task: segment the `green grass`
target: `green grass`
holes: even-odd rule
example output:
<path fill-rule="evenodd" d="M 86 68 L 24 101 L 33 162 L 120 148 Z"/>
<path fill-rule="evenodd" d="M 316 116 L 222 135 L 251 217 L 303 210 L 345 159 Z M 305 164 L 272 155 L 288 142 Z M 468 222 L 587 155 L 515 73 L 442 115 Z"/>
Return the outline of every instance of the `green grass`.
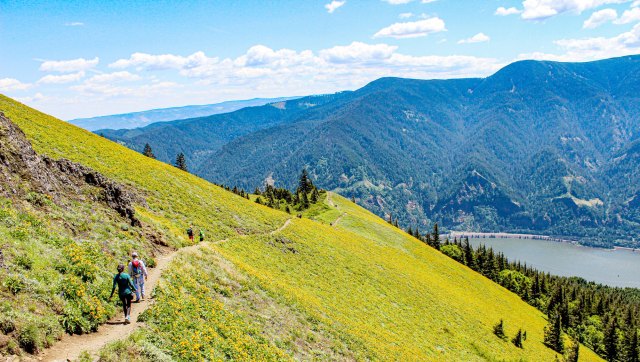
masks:
<path fill-rule="evenodd" d="M 161 233 L 172 246 L 188 245 L 183 231 L 189 223 L 205 230 L 209 239 L 230 238 L 227 242 L 203 248 L 201 253 L 181 255 L 164 275 L 154 305 L 144 316 L 148 327 L 136 333 L 134 340 L 115 343 L 103 350 L 103 360 L 111 360 L 122 351 L 131 358 L 159 353 L 186 360 L 217 359 L 256 360 L 318 359 L 399 360 L 554 360 L 554 353 L 541 343 L 545 317 L 512 293 L 407 235 L 365 210 L 338 196 L 332 196 L 337 209 L 323 204 L 305 214 L 314 220 L 293 218 L 289 227 L 274 236 L 269 234 L 292 216 L 243 199 L 192 175 L 151 159 L 1 96 L 0 109 L 23 129 L 38 151 L 56 158 L 65 157 L 93 168 L 137 191 L 145 197 L 149 206 L 138 205 L 137 212 L 143 222 Z M 528 338 L 522 350 L 492 335 L 492 326 L 502 317 L 509 338 L 520 328 L 527 331 Z M 600 360 L 583 347 L 580 360 Z M 336 227 L 328 225 L 344 213 Z"/>

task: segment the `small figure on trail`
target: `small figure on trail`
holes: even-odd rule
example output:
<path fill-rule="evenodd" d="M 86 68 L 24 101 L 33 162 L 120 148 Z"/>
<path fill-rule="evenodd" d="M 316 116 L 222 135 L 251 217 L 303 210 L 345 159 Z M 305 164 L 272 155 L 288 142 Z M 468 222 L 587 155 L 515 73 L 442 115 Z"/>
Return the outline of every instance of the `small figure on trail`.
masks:
<path fill-rule="evenodd" d="M 144 285 L 145 281 L 148 277 L 148 275 L 145 263 L 139 258 L 138 253 L 134 251 L 132 254 L 132 261 L 128 265 L 128 269 L 129 273 L 133 280 L 134 284 L 136 288 L 136 299 L 135 303 L 139 302 L 145 298 L 145 292 Z"/>
<path fill-rule="evenodd" d="M 194 240 L 194 235 L 193 228 L 192 226 L 188 226 L 190 227 L 186 230 L 187 232 L 187 234 L 191 242 L 192 241 Z"/>
<path fill-rule="evenodd" d="M 114 277 L 112 290 L 108 300 L 112 299 L 116 286 L 118 287 L 118 294 L 121 301 L 123 305 L 123 310 L 125 317 L 124 324 L 130 324 L 130 318 L 131 304 L 133 297 L 133 293 L 136 289 L 130 276 L 126 273 L 123 272 L 125 268 L 123 264 L 119 264 L 117 268 L 118 273 Z"/>
<path fill-rule="evenodd" d="M 199 233 L 199 240 L 200 242 L 204 241 L 204 234 L 203 230 L 200 230 Z"/>

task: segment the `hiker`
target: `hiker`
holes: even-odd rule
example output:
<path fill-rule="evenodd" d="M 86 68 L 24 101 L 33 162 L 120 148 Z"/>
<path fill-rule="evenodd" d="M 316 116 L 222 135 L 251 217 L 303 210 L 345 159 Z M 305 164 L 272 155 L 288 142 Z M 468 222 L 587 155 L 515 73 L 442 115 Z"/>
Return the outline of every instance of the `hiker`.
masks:
<path fill-rule="evenodd" d="M 199 241 L 202 242 L 204 241 L 204 234 L 203 230 L 199 230 Z"/>
<path fill-rule="evenodd" d="M 187 230 L 187 234 L 191 242 L 192 241 L 194 240 L 194 234 L 192 226 L 188 226 L 190 227 Z"/>
<path fill-rule="evenodd" d="M 123 272 L 125 268 L 123 264 L 119 264 L 117 268 L 118 273 L 114 277 L 112 290 L 110 295 L 109 300 L 111 299 L 114 293 L 117 284 L 118 290 L 118 294 L 121 301 L 123 305 L 123 310 L 125 317 L 124 324 L 130 324 L 130 318 L 131 304 L 133 297 L 133 293 L 136 289 L 130 276 L 126 273 Z"/>
<path fill-rule="evenodd" d="M 139 258 L 138 253 L 134 251 L 132 254 L 132 261 L 128 265 L 128 269 L 129 273 L 133 280 L 134 284 L 136 288 L 136 299 L 135 303 L 139 303 L 143 299 L 145 298 L 145 292 L 144 285 L 145 281 L 148 277 L 146 266 L 144 262 Z"/>

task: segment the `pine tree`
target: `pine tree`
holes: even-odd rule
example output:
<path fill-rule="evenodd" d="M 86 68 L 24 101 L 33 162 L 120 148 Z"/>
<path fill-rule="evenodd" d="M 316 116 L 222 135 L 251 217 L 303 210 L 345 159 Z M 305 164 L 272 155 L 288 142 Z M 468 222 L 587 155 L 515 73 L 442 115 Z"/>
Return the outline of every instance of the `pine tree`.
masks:
<path fill-rule="evenodd" d="M 300 176 L 299 181 L 299 189 L 301 193 L 305 193 L 306 194 L 312 192 L 313 187 L 313 183 L 309 177 L 307 170 L 304 167 Z"/>
<path fill-rule="evenodd" d="M 616 361 L 618 354 L 618 347 L 617 322 L 615 315 L 610 320 L 605 329 L 604 333 L 604 337 L 603 341 L 605 349 L 605 355 L 608 361 Z"/>
<path fill-rule="evenodd" d="M 156 158 L 149 143 L 146 143 L 143 150 L 143 154 L 148 157 L 155 159 Z"/>
<path fill-rule="evenodd" d="M 306 193 L 304 192 L 303 191 L 301 198 L 301 208 L 304 209 L 305 209 L 309 208 L 310 204 L 309 205 L 309 200 Z"/>
<path fill-rule="evenodd" d="M 493 333 L 501 339 L 506 340 L 506 336 L 504 332 L 504 324 L 502 318 L 493 328 Z"/>
<path fill-rule="evenodd" d="M 261 192 L 260 188 L 256 187 L 255 191 L 254 189 L 254 194 L 259 196 L 260 195 L 263 193 Z"/>
<path fill-rule="evenodd" d="M 263 204 L 262 200 L 260 196 L 258 196 L 255 201 L 255 202 L 259 204 Z"/>
<path fill-rule="evenodd" d="M 437 223 L 435 223 L 433 227 L 432 241 L 435 248 L 439 249 L 440 243 L 440 237 L 439 228 Z"/>
<path fill-rule="evenodd" d="M 624 361 L 631 362 L 640 362 L 638 347 L 639 349 L 638 342 L 638 333 L 635 325 L 630 325 L 627 330 L 625 334 L 624 347 L 625 345 L 625 356 Z"/>
<path fill-rule="evenodd" d="M 517 333 L 512 340 L 512 342 L 515 346 L 519 348 L 523 348 L 523 336 L 522 331 L 520 328 Z"/>
<path fill-rule="evenodd" d="M 549 323 L 544 329 L 544 344 L 557 352 L 562 353 L 564 352 L 564 342 L 562 336 L 562 329 L 561 318 L 558 313 L 554 313 L 549 319 Z"/>
<path fill-rule="evenodd" d="M 319 198 L 319 194 L 317 188 L 314 187 L 312 192 L 311 195 L 311 203 L 316 204 L 318 202 Z"/>
<path fill-rule="evenodd" d="M 468 236 L 464 241 L 463 248 L 465 263 L 468 266 L 474 270 L 476 265 L 475 262 L 473 250 L 469 242 Z"/>
<path fill-rule="evenodd" d="M 572 337 L 571 340 L 571 346 L 568 348 L 566 360 L 568 362 L 578 362 L 579 358 L 579 352 L 580 344 L 578 340 Z"/>
<path fill-rule="evenodd" d="M 290 214 L 291 212 L 291 211 L 288 205 L 287 205 L 285 209 L 286 212 Z"/>
<path fill-rule="evenodd" d="M 188 171 L 186 161 L 185 156 L 183 153 L 179 153 L 176 158 L 176 161 L 175 166 L 180 169 L 184 171 Z"/>

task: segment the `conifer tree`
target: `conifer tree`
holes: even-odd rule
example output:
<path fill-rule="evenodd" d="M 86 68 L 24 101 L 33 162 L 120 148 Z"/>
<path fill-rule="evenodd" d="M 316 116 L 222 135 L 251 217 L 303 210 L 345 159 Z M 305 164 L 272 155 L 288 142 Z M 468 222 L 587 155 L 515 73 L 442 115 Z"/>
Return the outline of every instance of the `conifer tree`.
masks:
<path fill-rule="evenodd" d="M 440 244 L 440 237 L 439 228 L 437 223 L 435 223 L 433 227 L 433 232 L 432 239 L 434 246 L 434 247 L 439 248 Z"/>
<path fill-rule="evenodd" d="M 558 313 L 555 313 L 551 316 L 550 316 L 548 325 L 544 329 L 544 344 L 557 352 L 562 353 L 564 352 L 564 342 L 562 336 L 562 329 L 561 318 Z"/>
<path fill-rule="evenodd" d="M 306 194 L 312 192 L 313 184 L 310 178 L 306 169 L 307 168 L 304 168 L 300 176 L 299 183 L 299 189 L 301 193 L 305 193 Z"/>
<path fill-rule="evenodd" d="M 180 169 L 184 171 L 188 171 L 186 161 L 185 156 L 183 153 L 179 153 L 176 158 L 176 161 L 175 166 Z"/>
<path fill-rule="evenodd" d="M 520 328 L 512 340 L 512 342 L 515 346 L 519 348 L 523 348 L 523 336 L 522 331 Z"/>
<path fill-rule="evenodd" d="M 304 192 L 303 191 L 301 198 L 301 208 L 304 209 L 305 209 L 309 208 L 310 204 L 309 205 L 309 200 L 306 193 Z"/>
<path fill-rule="evenodd" d="M 319 198 L 319 194 L 317 188 L 314 187 L 312 192 L 311 194 L 311 198 L 310 202 L 314 204 L 318 202 Z"/>
<path fill-rule="evenodd" d="M 263 204 L 262 200 L 260 196 L 258 196 L 255 201 L 255 202 L 259 204 Z"/>
<path fill-rule="evenodd" d="M 625 352 L 624 361 L 631 362 L 640 362 L 639 354 L 638 335 L 637 329 L 634 325 L 630 325 L 627 330 L 625 334 L 624 347 L 625 345 Z"/>
<path fill-rule="evenodd" d="M 616 361 L 618 356 L 618 344 L 617 323 L 616 316 L 610 318 L 609 322 L 606 327 L 604 333 L 604 337 L 603 341 L 605 349 L 605 353 L 607 360 L 612 361 Z"/>
<path fill-rule="evenodd" d="M 286 212 L 290 214 L 291 212 L 290 207 L 289 209 L 289 205 L 287 205 L 285 209 Z"/>
<path fill-rule="evenodd" d="M 468 237 L 466 237 L 463 246 L 463 250 L 465 262 L 465 265 L 469 266 L 470 268 L 475 269 L 476 264 L 475 262 L 473 250 L 470 244 Z"/>
<path fill-rule="evenodd" d="M 580 344 L 578 340 L 574 338 L 571 338 L 571 345 L 568 349 L 566 359 L 567 362 L 578 362 L 579 358 L 579 352 Z"/>
<path fill-rule="evenodd" d="M 500 320 L 493 328 L 493 333 L 501 339 L 506 340 L 506 336 L 504 332 L 504 323 L 502 319 L 500 319 Z"/>
<path fill-rule="evenodd" d="M 143 150 L 143 154 L 148 157 L 155 159 L 156 158 L 149 143 L 146 143 Z"/>

